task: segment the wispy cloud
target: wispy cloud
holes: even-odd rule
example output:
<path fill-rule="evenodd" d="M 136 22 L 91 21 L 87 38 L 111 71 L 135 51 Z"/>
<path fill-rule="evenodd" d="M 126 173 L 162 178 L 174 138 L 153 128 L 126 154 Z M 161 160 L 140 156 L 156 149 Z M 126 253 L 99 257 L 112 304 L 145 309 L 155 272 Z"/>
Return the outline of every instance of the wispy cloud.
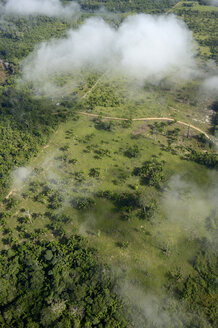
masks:
<path fill-rule="evenodd" d="M 60 0 L 8 0 L 2 8 L 2 10 L 5 14 L 20 15 L 24 16 L 27 15 L 36 15 L 57 16 L 71 16 L 80 10 L 80 6 L 74 1 L 66 5 L 63 5 Z"/>
<path fill-rule="evenodd" d="M 28 82 L 32 82 L 37 87 L 42 86 L 42 83 L 50 83 L 52 75 L 58 76 L 69 73 L 73 74 L 83 69 L 100 70 L 108 70 L 141 80 L 149 80 L 156 82 L 166 78 L 186 78 L 191 77 L 196 68 L 195 59 L 195 50 L 193 46 L 192 34 L 184 23 L 173 16 L 156 16 L 141 14 L 128 17 L 117 29 L 112 27 L 102 19 L 98 18 L 92 18 L 87 20 L 77 29 L 69 31 L 67 37 L 63 39 L 49 41 L 38 46 L 33 53 L 28 56 L 22 63 L 22 80 Z"/>

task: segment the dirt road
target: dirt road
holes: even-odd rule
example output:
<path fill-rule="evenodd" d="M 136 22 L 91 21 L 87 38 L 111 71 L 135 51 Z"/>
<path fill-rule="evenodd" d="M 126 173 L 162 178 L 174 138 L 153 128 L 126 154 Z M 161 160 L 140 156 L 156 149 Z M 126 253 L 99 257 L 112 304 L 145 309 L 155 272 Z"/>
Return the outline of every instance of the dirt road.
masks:
<path fill-rule="evenodd" d="M 174 119 L 166 117 L 146 117 L 144 118 L 133 118 L 132 121 L 170 121 L 175 121 Z M 184 121 L 176 121 L 178 124 L 189 127 L 203 134 L 210 140 L 212 140 L 211 139 L 208 134 L 199 128 L 191 124 L 183 122 Z M 102 119 L 111 120 L 126 121 L 130 119 L 126 118 L 123 118 L 106 116 L 102 116 L 101 115 Z M 93 114 L 85 112 L 78 112 L 81 114 L 86 116 L 96 118 L 100 116 L 97 114 Z"/>

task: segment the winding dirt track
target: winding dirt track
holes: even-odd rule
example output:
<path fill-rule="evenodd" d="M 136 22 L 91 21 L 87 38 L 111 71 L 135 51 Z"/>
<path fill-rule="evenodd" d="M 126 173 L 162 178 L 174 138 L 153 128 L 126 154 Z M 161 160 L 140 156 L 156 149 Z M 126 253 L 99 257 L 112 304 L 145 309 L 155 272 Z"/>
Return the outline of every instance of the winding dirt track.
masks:
<path fill-rule="evenodd" d="M 147 118 L 135 118 L 131 120 L 134 121 L 156 121 L 154 120 L 161 121 L 175 121 L 175 119 L 164 117 L 149 117 L 151 118 L 145 117 Z M 203 134 L 210 140 L 212 140 L 211 139 L 208 134 L 199 128 L 191 124 L 186 123 L 182 121 L 176 121 L 178 124 L 189 127 Z M 129 120 L 127 118 L 123 118 L 106 116 L 101 116 L 102 119 L 110 120 L 127 121 Z M 78 112 L 81 114 L 86 116 L 95 118 L 100 116 L 97 114 L 93 114 L 85 112 Z"/>
<path fill-rule="evenodd" d="M 151 118 L 146 117 L 144 118 L 135 118 L 131 120 L 134 121 L 172 121 L 170 122 L 175 121 L 175 119 L 164 117 L 149 117 Z M 181 125 L 186 126 L 193 129 L 193 130 L 197 131 L 202 134 L 211 141 L 212 141 L 208 134 L 199 128 L 191 124 L 190 124 L 179 120 L 175 122 Z M 102 79 L 107 73 L 106 71 L 96 82 L 91 88 L 91 89 L 86 92 L 83 96 L 82 98 L 84 99 L 85 98 L 92 92 Z M 130 120 L 127 118 L 123 118 L 106 116 L 102 116 L 101 115 L 102 119 L 110 120 L 125 121 Z M 100 116 L 97 114 L 93 114 L 85 112 L 78 112 L 82 115 L 95 118 Z"/>
<path fill-rule="evenodd" d="M 174 119 L 165 117 L 149 117 L 144 118 L 135 118 L 131 120 L 133 121 L 172 121 L 170 122 L 175 121 Z M 205 135 L 208 139 L 212 141 L 208 134 L 199 128 L 198 128 L 193 125 L 186 123 L 182 121 L 177 121 L 175 122 L 181 125 L 186 126 L 195 130 Z M 107 116 L 101 116 L 102 119 L 109 120 L 126 121 L 130 120 L 128 118 L 124 118 Z M 93 114 L 85 112 L 79 112 L 79 114 L 89 117 L 96 118 L 100 116 L 97 114 Z M 14 189 L 9 192 L 9 194 L 4 198 L 7 199 L 15 192 L 15 189 Z M 44 149 L 49 147 L 49 144 L 48 143 L 47 145 L 42 148 Z"/>

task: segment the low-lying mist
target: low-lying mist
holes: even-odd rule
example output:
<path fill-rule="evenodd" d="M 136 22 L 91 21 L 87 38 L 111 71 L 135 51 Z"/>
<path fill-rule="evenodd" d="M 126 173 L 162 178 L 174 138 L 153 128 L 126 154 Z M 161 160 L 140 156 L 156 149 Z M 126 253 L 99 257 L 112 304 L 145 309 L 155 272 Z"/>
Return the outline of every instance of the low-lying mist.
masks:
<path fill-rule="evenodd" d="M 214 97 L 218 97 L 218 75 L 214 75 L 214 76 L 209 77 L 205 79 L 202 85 L 202 91 L 206 92 L 208 94 L 213 96 Z"/>
<path fill-rule="evenodd" d="M 195 183 L 187 180 L 178 175 L 172 176 L 168 184 L 168 188 L 164 193 L 162 199 L 162 205 L 167 221 L 162 224 L 166 225 L 167 222 L 172 227 L 179 227 L 179 229 L 170 229 L 174 233 L 171 235 L 165 236 L 169 242 L 176 243 L 176 235 L 184 232 L 188 239 L 204 238 L 205 237 L 208 239 L 215 250 L 217 249 L 216 234 L 216 230 L 211 228 L 216 225 L 218 210 L 217 198 L 218 188 L 217 177 L 215 172 L 211 171 L 207 178 L 210 185 L 209 187 L 204 186 L 199 186 Z"/>
<path fill-rule="evenodd" d="M 21 64 L 22 70 L 22 81 L 32 83 L 36 90 L 43 90 L 49 92 L 52 88 L 51 79 L 66 74 L 76 75 L 83 70 L 98 70 L 121 74 L 128 77 L 142 81 L 150 81 L 155 84 L 164 79 L 187 79 L 196 74 L 195 48 L 193 43 L 192 34 L 184 23 L 172 15 L 168 16 L 155 16 L 143 14 L 139 14 L 130 16 L 122 22 L 118 28 L 113 27 L 100 18 L 92 18 L 88 19 L 77 29 L 69 30 L 65 38 L 42 43 L 36 47 L 35 51 L 28 56 Z"/>
<path fill-rule="evenodd" d="M 206 2 L 210 5 L 214 6 L 218 6 L 218 0 L 207 0 Z"/>

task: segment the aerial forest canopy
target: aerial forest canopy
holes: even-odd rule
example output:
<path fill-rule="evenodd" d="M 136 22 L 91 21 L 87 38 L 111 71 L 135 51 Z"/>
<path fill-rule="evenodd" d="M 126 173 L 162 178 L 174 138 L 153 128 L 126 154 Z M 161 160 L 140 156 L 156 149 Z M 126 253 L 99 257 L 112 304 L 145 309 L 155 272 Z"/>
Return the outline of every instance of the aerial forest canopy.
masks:
<path fill-rule="evenodd" d="M 97 263 L 92 249 L 87 248 L 83 239 L 77 235 L 68 239 L 64 239 L 59 242 L 39 241 L 33 244 L 31 241 L 19 244 L 15 242 L 12 249 L 4 252 L 1 257 L 0 276 L 1 283 L 0 288 L 1 295 L 0 300 L 1 313 L 0 318 L 1 327 L 90 327 L 94 326 L 103 327 L 127 327 L 127 322 L 123 319 L 122 309 L 123 307 L 121 303 L 111 291 L 111 282 L 107 273 L 107 269 Z"/>
<path fill-rule="evenodd" d="M 133 11 L 140 12 L 159 13 L 162 13 L 167 10 L 171 7 L 178 1 L 170 0 L 165 0 L 161 1 L 157 0 L 152 1 L 150 0 L 142 1 L 144 0 L 131 0 L 133 1 L 125 0 L 120 0 L 116 1 L 112 0 L 107 1 L 103 0 L 97 0 L 91 1 L 85 0 L 83 1 L 79 1 L 80 4 L 82 9 L 92 10 L 96 10 L 104 6 L 106 8 L 114 12 L 118 11 L 123 12 L 129 12 Z"/>
<path fill-rule="evenodd" d="M 215 328 L 218 324 L 218 274 L 217 239 L 218 217 L 217 199 L 218 189 L 218 167 L 217 148 L 218 118 L 217 29 L 218 9 L 216 1 L 136 0 L 0 0 L 0 327 L 5 328 L 126 328 Z"/>

